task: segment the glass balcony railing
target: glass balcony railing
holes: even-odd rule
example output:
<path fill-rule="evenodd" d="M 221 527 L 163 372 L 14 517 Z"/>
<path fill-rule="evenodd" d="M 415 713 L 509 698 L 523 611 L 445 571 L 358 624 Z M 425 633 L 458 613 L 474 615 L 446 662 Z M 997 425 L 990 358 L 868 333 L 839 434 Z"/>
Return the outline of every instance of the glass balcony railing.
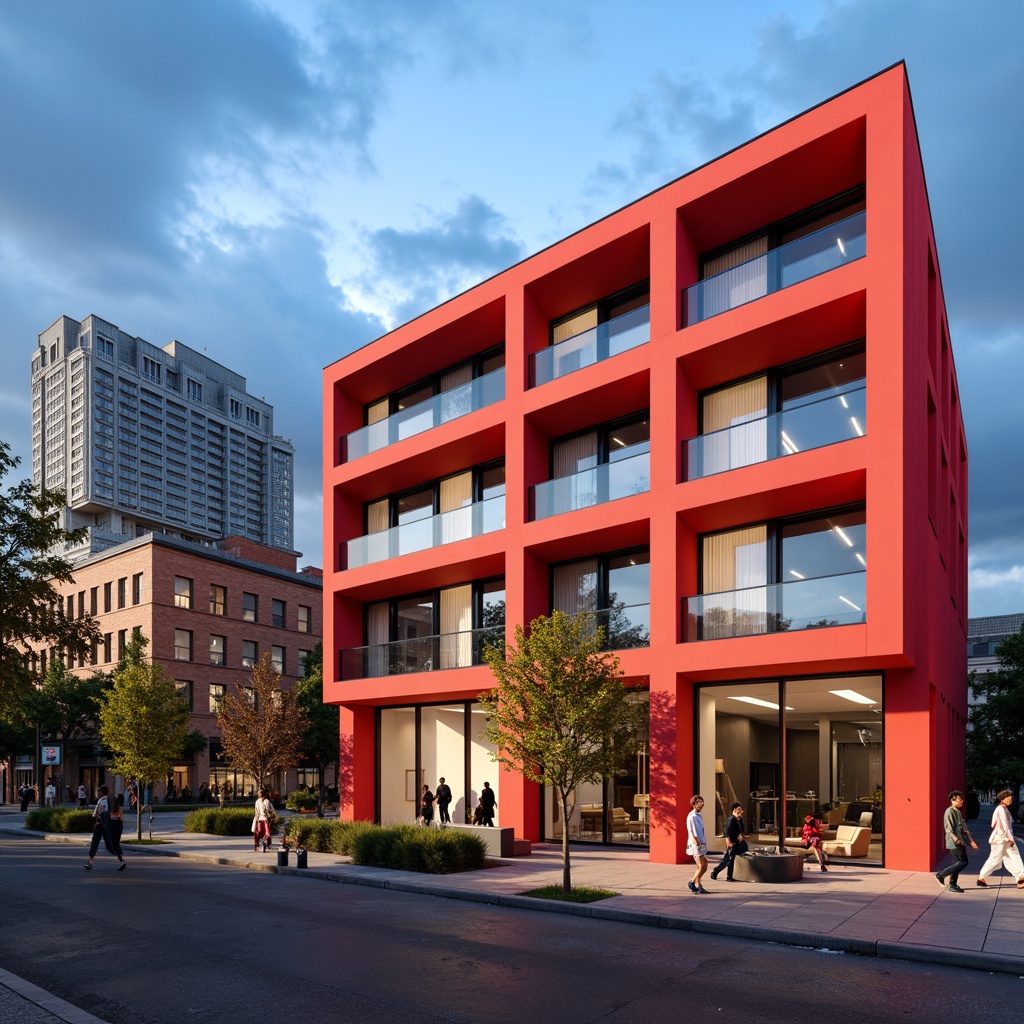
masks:
<path fill-rule="evenodd" d="M 858 571 L 834 576 L 818 577 L 727 592 L 685 598 L 683 604 L 684 640 L 689 641 L 736 637 L 862 623 L 866 622 L 866 571 Z"/>
<path fill-rule="evenodd" d="M 683 326 L 689 326 L 781 289 L 821 274 L 866 255 L 866 211 L 860 212 L 772 250 L 763 255 L 701 281 L 685 289 L 683 295 Z"/>
<path fill-rule="evenodd" d="M 341 679 L 346 680 L 450 669 L 482 664 L 485 650 L 489 647 L 499 646 L 504 640 L 505 630 L 503 625 L 455 633 L 422 637 L 340 651 Z"/>
<path fill-rule="evenodd" d="M 862 382 L 857 382 L 848 390 L 783 411 L 736 424 L 730 427 L 690 439 L 685 442 L 685 480 L 694 480 L 737 468 L 836 443 L 866 434 L 866 389 Z"/>
<path fill-rule="evenodd" d="M 505 397 L 505 367 L 491 372 L 357 430 L 343 437 L 341 456 L 342 462 L 349 462 L 372 452 L 493 404 Z"/>
<path fill-rule="evenodd" d="M 597 610 L 595 616 L 597 626 L 603 626 L 605 630 L 605 650 L 614 650 L 645 647 L 650 646 L 650 603 L 632 604 L 634 605 L 617 604 L 609 608 Z"/>
<path fill-rule="evenodd" d="M 440 546 L 502 529 L 505 525 L 505 495 L 499 495 L 461 508 L 430 516 L 376 533 L 359 537 L 347 542 L 346 568 L 351 569 L 410 553 Z"/>
<path fill-rule="evenodd" d="M 650 338 L 650 305 L 644 305 L 531 355 L 531 386 L 538 386 L 648 342 Z"/>
<path fill-rule="evenodd" d="M 537 485 L 531 489 L 533 497 L 533 519 L 538 520 L 583 508 L 646 492 L 650 490 L 649 449 L 647 443 L 629 447 L 644 449 L 631 455 L 625 455 L 630 449 L 619 449 L 624 455 L 615 461 Z"/>

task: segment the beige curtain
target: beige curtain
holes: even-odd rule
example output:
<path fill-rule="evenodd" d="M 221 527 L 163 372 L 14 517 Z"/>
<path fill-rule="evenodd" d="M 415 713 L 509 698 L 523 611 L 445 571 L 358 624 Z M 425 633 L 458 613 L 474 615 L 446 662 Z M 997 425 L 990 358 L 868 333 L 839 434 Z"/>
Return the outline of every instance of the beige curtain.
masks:
<path fill-rule="evenodd" d="M 444 422 L 472 412 L 472 365 L 467 363 L 447 372 L 441 376 L 439 401 L 440 407 L 440 422 Z"/>
<path fill-rule="evenodd" d="M 454 587 L 445 588 L 440 591 L 440 656 L 442 669 L 468 666 L 472 664 L 472 584 L 467 584 Z"/>
<path fill-rule="evenodd" d="M 703 617 L 703 635 L 705 639 L 761 633 L 766 631 L 767 591 L 766 526 L 760 525 L 703 537 L 702 601 Z"/>
<path fill-rule="evenodd" d="M 389 398 L 384 398 L 367 406 L 366 411 L 367 423 L 369 427 L 367 441 L 367 451 L 374 451 L 386 446 L 388 442 L 388 428 L 385 422 L 389 415 L 390 403 Z"/>
<path fill-rule="evenodd" d="M 558 378 L 597 361 L 597 338 L 598 312 L 595 306 L 552 326 L 552 346 L 558 346 L 557 352 L 553 353 L 552 378 Z"/>
<path fill-rule="evenodd" d="M 768 246 L 767 234 L 742 244 L 708 261 L 703 268 L 703 316 L 706 318 L 767 294 Z"/>
<path fill-rule="evenodd" d="M 597 591 L 597 559 L 586 559 L 555 567 L 552 574 L 552 608 L 571 615 L 581 611 L 596 611 Z"/>
<path fill-rule="evenodd" d="M 597 473 L 598 437 L 596 430 L 555 443 L 552 448 L 552 459 L 554 479 L 548 488 L 551 494 L 551 513 L 556 514 L 593 505 L 597 500 Z"/>
<path fill-rule="evenodd" d="M 367 505 L 367 536 L 365 540 L 365 564 L 383 560 L 389 557 L 389 507 L 390 503 L 388 499 L 381 499 Z"/>
<path fill-rule="evenodd" d="M 472 519 L 473 475 L 471 471 L 441 480 L 440 488 L 441 543 L 448 543 L 472 536 Z"/>
<path fill-rule="evenodd" d="M 369 647 L 368 654 L 367 677 L 373 677 L 388 675 L 388 652 L 387 645 L 390 639 L 390 606 L 388 601 L 372 603 L 366 607 L 367 638 Z"/>
<path fill-rule="evenodd" d="M 766 457 L 767 378 L 762 376 L 706 395 L 703 400 L 703 435 L 716 435 L 705 436 L 702 444 L 703 458 L 703 471 L 705 475 L 764 461 Z"/>

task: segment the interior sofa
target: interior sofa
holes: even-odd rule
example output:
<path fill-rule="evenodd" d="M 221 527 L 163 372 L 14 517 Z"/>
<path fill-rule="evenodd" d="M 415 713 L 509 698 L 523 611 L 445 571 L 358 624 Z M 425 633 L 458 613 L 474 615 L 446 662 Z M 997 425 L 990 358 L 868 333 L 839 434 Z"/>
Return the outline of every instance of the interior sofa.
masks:
<path fill-rule="evenodd" d="M 602 827 L 603 805 L 596 803 L 580 805 L 581 825 L 581 832 L 600 832 Z M 630 831 L 632 825 L 634 832 L 636 823 L 631 821 L 628 811 L 621 807 L 611 807 L 610 812 L 610 833 L 626 833 Z"/>
<path fill-rule="evenodd" d="M 835 839 L 827 839 L 823 841 L 824 852 L 829 856 L 854 857 L 866 857 L 868 853 L 871 839 L 871 827 L 844 824 L 837 827 Z"/>

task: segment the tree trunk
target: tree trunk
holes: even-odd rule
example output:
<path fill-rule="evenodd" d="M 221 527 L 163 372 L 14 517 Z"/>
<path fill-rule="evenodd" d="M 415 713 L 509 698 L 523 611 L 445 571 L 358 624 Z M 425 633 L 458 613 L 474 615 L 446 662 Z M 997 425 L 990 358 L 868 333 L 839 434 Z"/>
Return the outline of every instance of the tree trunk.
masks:
<path fill-rule="evenodd" d="M 562 834 L 563 870 L 563 890 L 566 894 L 571 892 L 571 877 L 569 843 L 569 831 L 568 794 L 560 789 L 559 794 L 562 810 Z"/>
<path fill-rule="evenodd" d="M 325 817 L 324 809 L 325 793 L 324 776 L 325 778 L 326 765 L 320 763 L 319 767 L 318 801 L 316 811 L 317 817 L 321 819 Z"/>
<path fill-rule="evenodd" d="M 136 797 L 137 827 L 137 841 L 141 843 L 142 839 L 142 799 L 143 789 L 140 780 L 135 780 L 136 784 Z"/>

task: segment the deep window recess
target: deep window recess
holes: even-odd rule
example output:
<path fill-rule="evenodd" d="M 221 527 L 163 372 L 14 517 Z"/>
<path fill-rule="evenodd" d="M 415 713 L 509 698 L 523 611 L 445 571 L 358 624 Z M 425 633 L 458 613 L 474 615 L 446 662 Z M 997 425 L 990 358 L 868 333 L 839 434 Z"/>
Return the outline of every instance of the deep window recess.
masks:
<path fill-rule="evenodd" d="M 364 612 L 365 647 L 341 652 L 342 677 L 347 679 L 464 667 L 481 663 L 484 648 L 501 642 L 504 637 L 505 599 L 504 580 L 500 578 L 463 584 L 367 605 Z"/>
<path fill-rule="evenodd" d="M 552 566 L 550 580 L 551 608 L 571 615 L 583 611 L 594 613 L 598 625 L 605 628 L 607 649 L 619 649 L 648 646 L 650 642 L 650 557 L 647 548 L 632 551 L 601 555 Z"/>
<path fill-rule="evenodd" d="M 862 506 L 743 527 L 700 537 L 700 596 L 687 600 L 684 627 L 687 640 L 710 639 L 860 623 L 866 621 L 866 513 Z"/>
<path fill-rule="evenodd" d="M 824 272 L 865 255 L 865 186 L 859 186 L 700 257 L 700 282 L 684 290 L 683 325 L 690 325 Z"/>
<path fill-rule="evenodd" d="M 685 479 L 694 479 L 862 436 L 866 433 L 866 356 L 862 341 L 705 392 L 699 398 L 700 436 L 685 442 Z"/>
<path fill-rule="evenodd" d="M 551 322 L 548 348 L 534 354 L 531 360 L 532 375 L 531 386 L 537 386 L 647 342 L 650 337 L 649 283 L 645 281 L 593 303 L 566 316 Z"/>
<path fill-rule="evenodd" d="M 637 415 L 593 428 L 552 442 L 550 448 L 549 480 L 533 488 L 533 518 L 538 519 L 644 492 L 649 490 L 649 469 L 650 433 L 647 411 Z"/>

